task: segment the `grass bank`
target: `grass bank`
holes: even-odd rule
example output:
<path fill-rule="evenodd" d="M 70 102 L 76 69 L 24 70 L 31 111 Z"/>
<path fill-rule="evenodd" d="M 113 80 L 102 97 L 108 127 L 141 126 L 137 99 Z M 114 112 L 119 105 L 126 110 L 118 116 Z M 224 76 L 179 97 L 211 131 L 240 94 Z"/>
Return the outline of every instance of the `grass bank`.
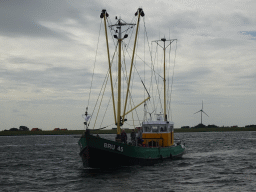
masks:
<path fill-rule="evenodd" d="M 13 136 L 32 135 L 79 135 L 83 134 L 84 130 L 68 130 L 66 131 L 2 131 L 0 132 L 0 136 Z M 188 132 L 223 132 L 242 131 L 256 131 L 256 128 L 252 128 L 236 127 L 234 128 L 233 126 L 232 128 L 228 127 L 223 127 L 219 128 L 201 128 L 181 129 L 175 129 L 175 131 L 173 131 L 177 133 Z M 116 134 L 116 130 L 91 130 L 91 133 L 96 134 Z M 130 130 L 126 130 L 126 133 L 130 133 L 132 131 Z"/>
<path fill-rule="evenodd" d="M 64 131 L 60 130 L 61 131 L 2 131 L 0 132 L 0 136 L 14 136 L 31 135 L 81 135 L 83 134 L 85 130 L 68 130 Z M 116 130 L 91 130 L 90 132 L 94 134 L 116 134 Z M 126 133 L 130 133 L 132 131 L 130 130 L 126 130 Z"/>
<path fill-rule="evenodd" d="M 85 131 L 83 130 L 72 130 L 68 131 L 2 131 L 0 132 L 0 136 L 14 136 L 31 135 L 74 135 L 78 134 L 78 135 L 83 133 Z"/>
<path fill-rule="evenodd" d="M 195 128 L 185 129 L 187 128 L 183 129 L 175 129 L 175 132 L 225 132 L 242 131 L 256 131 L 256 128 L 234 127 L 219 127 L 215 128 Z"/>

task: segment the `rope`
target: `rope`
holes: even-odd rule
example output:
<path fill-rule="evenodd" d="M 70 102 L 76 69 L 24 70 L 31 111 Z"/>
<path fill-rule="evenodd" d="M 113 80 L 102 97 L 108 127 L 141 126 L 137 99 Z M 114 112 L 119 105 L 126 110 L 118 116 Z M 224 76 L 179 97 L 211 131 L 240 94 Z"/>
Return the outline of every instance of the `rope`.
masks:
<path fill-rule="evenodd" d="M 171 94 L 170 96 L 170 77 L 169 79 L 170 75 L 170 72 L 168 71 L 172 71 L 168 68 L 170 67 L 171 59 L 170 58 L 172 46 L 170 44 L 169 53 L 169 65 L 167 65 L 167 69 L 165 69 L 169 72 L 168 75 L 169 75 L 168 78 L 168 85 L 167 94 L 167 98 L 170 98 Z M 168 99 L 167 102 L 167 109 L 168 113 L 167 111 L 168 115 L 169 118 L 170 115 L 170 111 L 171 107 L 170 104 L 171 106 L 170 99 Z M 171 118 L 172 120 L 172 115 Z"/>
<path fill-rule="evenodd" d="M 159 88 L 159 79 L 158 81 L 155 74 L 155 79 L 156 83 L 157 91 L 159 99 L 158 98 L 159 101 L 161 110 L 163 110 L 163 108 L 161 100 L 161 96 Z M 156 46 L 156 52 L 157 64 L 158 62 L 158 46 Z M 160 77 L 162 76 L 158 76 L 158 80 L 159 78 Z"/>
<path fill-rule="evenodd" d="M 102 95 L 102 99 L 103 97 L 105 90 L 107 82 L 107 81 L 109 74 L 109 70 L 106 75 L 103 83 L 99 94 L 94 108 L 92 115 L 94 114 L 94 111 L 98 102 L 100 96 L 103 88 L 104 83 L 105 85 L 104 90 Z M 94 129 L 97 119 L 99 111 L 101 104 L 102 100 L 101 98 L 101 100 L 98 111 L 96 117 L 93 128 Z"/>
<path fill-rule="evenodd" d="M 103 82 L 101 89 L 99 94 L 95 105 L 93 110 L 92 115 L 93 116 L 95 110 L 100 96 L 104 85 L 107 80 L 109 74 L 109 70 L 108 70 Z M 112 67 L 112 63 L 116 52 L 115 50 L 113 57 L 112 58 L 111 65 Z M 96 119 L 94 125 L 94 127 L 96 123 Z M 117 51 L 117 47 L 116 45 L 116 49 Z M 90 124 L 90 120 L 91 120 L 90 118 L 89 122 Z"/>
<path fill-rule="evenodd" d="M 111 100 L 111 96 L 110 96 L 106 109 L 101 122 L 100 127 L 101 127 L 103 122 L 105 118 L 106 113 Z M 111 61 L 111 67 L 116 53 L 117 51 L 118 44 L 116 44 L 116 48 Z M 116 86 L 117 81 L 116 81 L 114 86 Z"/>
<path fill-rule="evenodd" d="M 133 82 L 132 80 L 132 85 L 131 86 L 128 94 L 129 94 L 131 108 L 132 108 L 132 104 L 131 104 L 132 102 L 134 107 L 135 106 L 134 102 L 132 98 L 131 91 L 132 93 L 131 89 L 132 90 L 134 80 Z M 125 68 L 125 72 L 124 73 L 124 69 L 122 66 L 123 75 L 126 71 L 126 77 L 124 74 L 124 77 L 127 83 L 128 81 L 128 77 L 125 62 L 124 64 Z M 135 108 L 136 115 L 137 113 L 137 117 L 139 120 L 139 117 L 136 109 Z M 130 56 L 128 52 L 127 50 L 128 56 Z M 133 111 L 132 113 L 132 119 L 133 117 Z M 124 51 L 126 49 L 123 49 L 123 53 Z M 133 80 L 134 78 L 134 73 L 133 75 Z M 134 63 L 136 61 L 135 59 Z"/>
<path fill-rule="evenodd" d="M 176 41 L 176 47 L 175 52 L 174 63 L 173 70 L 172 81 L 171 86 L 170 99 L 170 107 L 171 119 L 172 121 L 172 115 L 171 104 L 171 100 L 172 96 L 171 98 L 173 85 L 174 74 L 174 70 L 176 62 L 176 58 L 177 46 L 177 39 Z"/>
<path fill-rule="evenodd" d="M 96 61 L 97 54 L 98 50 L 99 40 L 101 29 L 102 24 L 102 20 L 101 20 L 99 32 L 97 46 L 96 51 L 94 64 L 92 76 L 91 84 L 89 94 L 88 102 L 87 106 L 89 106 L 89 104 L 91 93 L 92 85 L 94 77 L 94 73 Z"/>
<path fill-rule="evenodd" d="M 130 106 L 132 110 L 133 105 L 132 107 L 132 95 L 131 97 L 132 93 L 133 83 L 135 81 L 132 81 L 132 85 L 131 83 L 130 87 L 128 95 L 129 93 Z M 127 70 L 126 66 L 125 59 L 124 60 L 125 72 L 124 71 L 123 67 L 122 70 L 123 68 L 123 73 L 125 73 L 125 79 L 128 84 L 128 77 Z M 133 111 L 132 112 L 133 127 L 135 128 L 134 122 Z M 123 53 L 125 56 L 125 50 L 123 47 Z M 132 78 L 134 79 L 134 72 Z"/>

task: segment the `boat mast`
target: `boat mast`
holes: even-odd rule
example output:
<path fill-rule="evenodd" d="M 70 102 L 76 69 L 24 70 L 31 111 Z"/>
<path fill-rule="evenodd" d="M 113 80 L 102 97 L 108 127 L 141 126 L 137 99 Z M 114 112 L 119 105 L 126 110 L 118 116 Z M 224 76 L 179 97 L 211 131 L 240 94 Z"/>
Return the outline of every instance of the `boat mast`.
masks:
<path fill-rule="evenodd" d="M 119 25 L 117 28 L 119 30 L 118 35 L 118 102 L 117 106 L 118 104 L 117 113 L 117 135 L 120 135 L 121 131 L 122 122 L 121 121 L 121 46 L 122 42 L 121 31 L 121 22 L 120 20 L 118 21 Z"/>
<path fill-rule="evenodd" d="M 115 37 L 118 41 L 118 88 L 117 113 L 116 119 L 117 131 L 117 135 L 116 139 L 119 140 L 120 140 L 121 126 L 123 125 L 123 121 L 124 121 L 121 116 L 121 53 L 122 43 L 123 39 L 127 38 L 128 36 L 126 33 L 123 38 L 122 35 L 122 26 L 130 25 L 134 25 L 136 24 L 131 24 L 124 22 L 120 17 L 118 20 L 116 16 L 117 22 L 117 23 L 113 25 L 108 26 L 110 27 L 114 27 L 117 29 L 116 31 L 118 35 L 114 35 L 114 39 Z"/>
<path fill-rule="evenodd" d="M 165 63 L 165 52 L 166 48 L 165 47 L 165 43 L 166 39 L 164 38 L 162 39 L 161 39 L 164 43 L 164 120 L 167 121 L 166 105 L 166 75 L 165 70 L 166 72 L 165 68 L 166 70 Z"/>
<path fill-rule="evenodd" d="M 163 71 L 164 75 L 163 79 L 164 83 L 164 121 L 167 121 L 167 117 L 166 106 L 167 105 L 166 102 L 167 102 L 166 99 L 166 69 L 165 56 L 165 52 L 167 47 L 170 46 L 173 41 L 177 40 L 178 39 L 165 40 L 167 39 L 163 38 L 160 40 L 152 41 L 154 42 L 158 43 L 156 44 L 163 48 L 164 54 L 164 62 Z M 164 46 L 162 46 L 157 42 L 162 41 L 164 44 Z M 168 46 L 167 44 L 166 46 L 166 42 L 169 42 Z"/>

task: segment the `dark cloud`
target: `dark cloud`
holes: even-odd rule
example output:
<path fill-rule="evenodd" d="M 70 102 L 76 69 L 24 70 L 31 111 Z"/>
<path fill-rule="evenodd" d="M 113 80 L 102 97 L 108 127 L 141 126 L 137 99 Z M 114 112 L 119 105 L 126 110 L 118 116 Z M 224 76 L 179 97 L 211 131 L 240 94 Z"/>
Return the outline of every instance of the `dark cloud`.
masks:
<path fill-rule="evenodd" d="M 15 69 L 15 67 L 11 70 L 7 70 L 2 68 L 0 72 L 2 80 L 5 80 L 5 85 L 2 85 L 6 90 L 11 89 L 16 89 L 21 90 L 28 89 L 30 86 L 34 87 L 34 91 L 40 92 L 43 88 L 53 89 L 57 92 L 67 91 L 71 91 L 75 92 L 80 89 L 89 88 L 90 84 L 91 77 L 91 73 L 86 68 L 78 69 L 67 67 L 55 67 L 48 63 L 39 62 L 36 63 L 35 61 L 22 58 L 14 58 L 10 60 L 15 62 L 19 61 L 18 65 L 20 68 L 23 64 L 30 65 L 25 68 L 21 68 Z M 34 67 L 39 65 L 43 66 L 45 67 L 41 69 L 37 69 Z M 94 78 L 100 79 L 101 76 L 97 77 L 97 73 Z M 28 63 L 32 61 L 32 64 Z M 12 63 L 8 65 L 13 65 Z"/>
<path fill-rule="evenodd" d="M 52 22 L 57 24 L 69 19 L 73 19 L 83 26 L 87 26 L 89 21 L 85 19 L 88 15 L 94 15 L 94 10 L 88 8 L 86 13 L 80 11 L 81 8 L 84 8 L 85 5 L 94 7 L 98 3 L 90 1 L 82 3 L 80 7 L 78 5 L 68 1 L 58 1 L 60 0 L 52 1 L 33 1 L 25 0 L 21 1 L 17 0 L 10 1 L 0 1 L 0 34 L 5 36 L 16 37 L 26 36 L 31 37 L 46 37 L 61 38 L 66 39 L 67 37 L 65 34 L 51 30 L 40 23 L 45 22 Z"/>

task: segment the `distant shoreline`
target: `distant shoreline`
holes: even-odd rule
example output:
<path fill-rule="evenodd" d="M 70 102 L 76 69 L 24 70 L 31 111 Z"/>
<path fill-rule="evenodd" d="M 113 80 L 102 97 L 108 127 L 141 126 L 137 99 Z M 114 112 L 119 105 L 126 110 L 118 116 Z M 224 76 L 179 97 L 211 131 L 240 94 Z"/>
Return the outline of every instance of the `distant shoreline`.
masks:
<path fill-rule="evenodd" d="M 83 134 L 85 130 L 68 130 L 64 131 L 0 131 L 0 136 L 16 136 L 35 135 L 81 135 Z M 219 128 L 193 128 L 187 129 L 189 128 L 179 129 L 174 129 L 174 132 L 177 133 L 196 132 L 225 132 L 244 131 L 256 131 L 256 128 L 235 127 L 223 127 Z M 89 130 L 94 134 L 116 134 L 116 130 Z M 126 133 L 130 133 L 132 129 L 125 129 Z"/>

